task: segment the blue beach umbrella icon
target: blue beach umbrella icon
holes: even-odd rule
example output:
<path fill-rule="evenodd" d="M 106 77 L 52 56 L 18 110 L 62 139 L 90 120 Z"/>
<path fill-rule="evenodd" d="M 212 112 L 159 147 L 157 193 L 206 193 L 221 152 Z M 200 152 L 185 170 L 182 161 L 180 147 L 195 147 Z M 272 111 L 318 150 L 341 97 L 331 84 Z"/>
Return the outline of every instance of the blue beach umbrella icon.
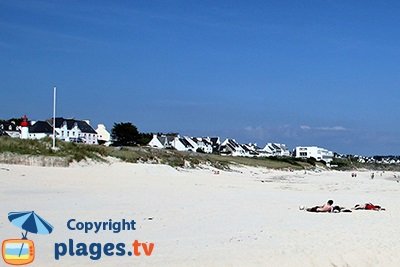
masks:
<path fill-rule="evenodd" d="M 39 216 L 33 211 L 26 211 L 22 212 L 9 212 L 8 217 L 9 221 L 14 225 L 24 230 L 26 234 L 22 233 L 22 239 L 27 239 L 28 232 L 38 234 L 50 234 L 53 230 L 54 227 Z M 22 244 L 19 256 L 20 256 L 23 246 Z"/>

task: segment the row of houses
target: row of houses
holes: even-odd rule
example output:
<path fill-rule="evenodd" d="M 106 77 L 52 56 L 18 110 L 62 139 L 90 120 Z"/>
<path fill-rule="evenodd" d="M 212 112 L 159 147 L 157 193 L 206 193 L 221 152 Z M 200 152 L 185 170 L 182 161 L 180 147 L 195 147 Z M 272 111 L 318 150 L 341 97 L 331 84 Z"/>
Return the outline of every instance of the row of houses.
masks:
<path fill-rule="evenodd" d="M 376 164 L 400 164 L 400 156 L 366 156 L 354 155 L 336 154 L 335 156 L 336 158 L 345 159 L 350 159 L 358 161 L 359 163 Z"/>
<path fill-rule="evenodd" d="M 222 143 L 219 137 L 195 137 L 181 136 L 177 134 L 163 135 L 155 134 L 147 145 L 154 148 L 159 148 L 174 149 L 180 151 L 188 151 L 206 153 L 216 153 L 222 155 L 249 157 L 284 157 L 293 156 L 297 158 L 313 158 L 319 161 L 323 161 L 329 164 L 333 158 L 333 152 L 326 149 L 314 146 L 310 147 L 296 147 L 293 152 L 289 151 L 285 144 L 275 143 L 268 143 L 264 146 L 260 147 L 256 144 L 240 144 L 235 139 L 227 138 Z M 68 142 L 73 142 L 91 144 L 111 144 L 111 139 L 110 134 L 103 124 L 99 124 L 95 130 L 90 124 L 90 121 L 86 120 L 67 119 L 60 117 L 54 120 L 56 138 Z M 20 123 L 11 120 L 7 121 L 0 121 L 0 135 L 6 135 L 17 138 L 28 139 L 40 139 L 53 136 L 53 119 L 49 119 L 45 121 L 29 121 L 25 115 Z"/>
<path fill-rule="evenodd" d="M 105 144 L 110 143 L 111 139 L 110 133 L 108 132 L 103 124 L 99 124 L 95 130 L 90 124 L 90 121 L 86 120 L 67 119 L 59 117 L 60 118 L 55 118 L 55 134 L 57 139 L 69 142 L 73 142 L 91 144 Z M 40 139 L 53 136 L 53 119 L 49 119 L 45 121 L 29 121 L 25 115 L 20 123 L 14 120 L 2 121 L 0 123 L 0 135 L 7 135 L 14 138 L 29 139 Z"/>
<path fill-rule="evenodd" d="M 268 156 L 289 156 L 290 154 L 285 145 L 268 143 L 263 149 L 254 144 L 240 144 L 234 139 L 225 139 L 222 143 L 219 137 L 193 137 L 174 135 L 154 135 L 148 146 L 155 148 L 172 148 L 181 151 L 187 151 L 207 153 L 217 153 L 223 155 L 255 157 Z"/>
<path fill-rule="evenodd" d="M 297 158 L 313 158 L 318 161 L 323 161 L 329 164 L 333 159 L 334 153 L 326 149 L 315 146 L 308 146 L 296 147 L 292 153 L 285 144 L 273 143 L 267 143 L 264 147 L 260 147 L 255 144 L 240 144 L 234 139 L 230 139 L 228 138 L 221 142 L 219 137 L 193 137 L 174 135 L 154 135 L 148 146 L 155 148 L 171 148 L 180 151 L 187 151 L 207 153 L 217 153 L 221 155 L 239 156 L 248 157 L 286 157 L 293 156 Z"/>
<path fill-rule="evenodd" d="M 178 135 L 160 135 L 154 134 L 152 140 L 147 145 L 154 148 L 168 148 L 175 149 L 179 151 L 189 151 L 196 152 L 211 153 L 215 152 L 220 143 L 219 138 L 212 138 L 208 137 L 202 138 L 189 137 L 185 136 L 182 137 Z"/>

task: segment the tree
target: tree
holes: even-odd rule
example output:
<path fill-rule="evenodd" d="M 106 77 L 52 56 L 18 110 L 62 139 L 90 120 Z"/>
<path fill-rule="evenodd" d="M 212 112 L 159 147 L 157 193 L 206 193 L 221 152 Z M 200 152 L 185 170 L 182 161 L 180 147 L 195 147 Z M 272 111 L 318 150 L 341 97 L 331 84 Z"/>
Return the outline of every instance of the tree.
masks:
<path fill-rule="evenodd" d="M 129 122 L 124 122 L 126 123 L 120 122 L 122 123 L 114 123 L 111 134 L 114 141 L 114 145 L 127 146 L 129 146 L 136 145 L 138 140 L 140 137 L 140 135 L 136 126 Z"/>
<path fill-rule="evenodd" d="M 139 133 L 139 137 L 137 141 L 137 144 L 140 145 L 146 145 L 152 140 L 153 134 L 151 133 Z"/>

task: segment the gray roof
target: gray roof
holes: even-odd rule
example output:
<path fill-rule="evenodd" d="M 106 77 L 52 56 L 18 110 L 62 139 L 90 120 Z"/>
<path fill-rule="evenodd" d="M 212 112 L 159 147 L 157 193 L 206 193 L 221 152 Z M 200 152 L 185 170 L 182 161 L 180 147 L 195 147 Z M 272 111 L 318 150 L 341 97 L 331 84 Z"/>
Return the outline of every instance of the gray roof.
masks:
<path fill-rule="evenodd" d="M 80 130 L 84 133 L 90 133 L 97 134 L 97 132 L 85 121 L 81 120 L 69 119 L 65 119 L 61 117 L 55 119 L 55 126 L 56 128 L 60 128 L 65 124 L 67 125 L 67 129 L 70 130 L 75 126 L 75 123 L 77 125 Z M 48 121 L 51 125 L 53 123 L 53 119 L 49 119 Z"/>
<path fill-rule="evenodd" d="M 160 142 L 162 145 L 166 146 L 170 145 L 170 144 L 174 139 L 175 137 L 170 135 L 166 136 L 159 136 L 158 134 L 157 138 Z"/>
<path fill-rule="evenodd" d="M 185 147 L 190 148 L 195 148 L 184 138 L 179 138 L 179 139 L 182 143 L 182 145 L 183 143 Z"/>
<path fill-rule="evenodd" d="M 29 127 L 29 133 L 43 133 L 50 134 L 53 132 L 53 128 L 48 122 L 44 121 L 37 121 L 36 123 Z"/>
<path fill-rule="evenodd" d="M 232 139 L 228 139 L 228 143 L 232 145 L 230 146 L 236 147 L 240 147 L 240 146 L 236 141 Z"/>

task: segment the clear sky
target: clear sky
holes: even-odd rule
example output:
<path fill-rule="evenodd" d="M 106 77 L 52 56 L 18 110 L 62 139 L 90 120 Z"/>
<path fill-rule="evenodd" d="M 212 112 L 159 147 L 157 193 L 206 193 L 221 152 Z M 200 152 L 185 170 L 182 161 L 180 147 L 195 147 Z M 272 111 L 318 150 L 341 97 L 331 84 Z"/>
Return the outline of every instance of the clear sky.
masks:
<path fill-rule="evenodd" d="M 52 115 L 52 89 L 55 84 L 58 89 L 58 115 L 83 119 L 90 118 L 93 124 L 105 123 L 110 130 L 114 122 L 132 122 L 143 132 L 176 132 L 193 136 L 206 135 L 236 138 L 239 142 L 257 142 L 260 146 L 268 142 L 286 143 L 291 149 L 298 145 L 318 145 L 337 152 L 368 155 L 381 154 L 400 154 L 400 126 L 399 119 L 400 89 L 400 1 L 351 0 L 207 1 L 28 1 L 0 0 L 0 119 L 26 115 L 33 119 L 46 119 Z"/>

